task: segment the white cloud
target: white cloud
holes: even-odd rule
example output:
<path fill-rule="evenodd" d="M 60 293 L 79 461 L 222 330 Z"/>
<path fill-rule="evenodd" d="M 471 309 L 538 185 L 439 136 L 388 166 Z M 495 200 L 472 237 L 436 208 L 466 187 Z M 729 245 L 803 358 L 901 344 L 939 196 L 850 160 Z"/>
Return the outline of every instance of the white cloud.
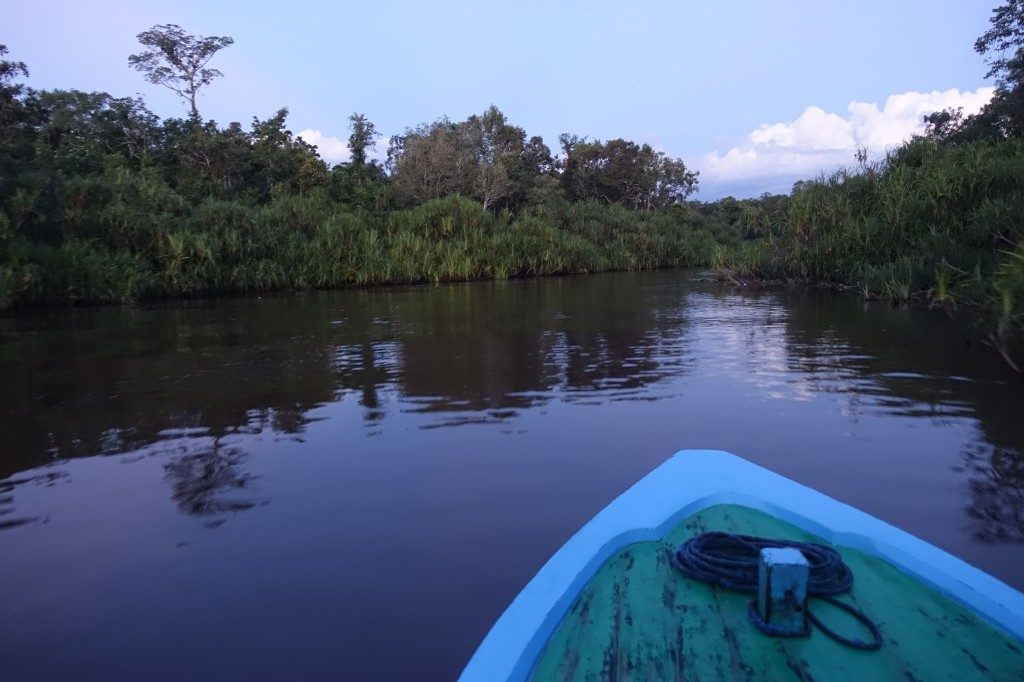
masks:
<path fill-rule="evenodd" d="M 837 114 L 829 113 L 818 107 L 810 106 L 792 123 L 780 123 L 760 126 L 748 136 L 748 140 L 756 147 L 776 147 L 782 149 L 800 149 L 813 152 L 832 151 L 849 148 L 853 143 L 849 123 Z"/>
<path fill-rule="evenodd" d="M 823 111 L 820 107 L 809 106 L 794 121 L 761 125 L 749 134 L 743 142 L 721 153 L 716 151 L 703 157 L 699 164 L 703 180 L 715 186 L 761 179 L 769 180 L 785 177 L 811 177 L 841 165 L 851 165 L 857 148 L 866 147 L 872 158 L 877 158 L 914 135 L 924 132 L 923 118 L 926 114 L 951 107 L 962 107 L 965 115 L 975 113 L 992 98 L 994 87 L 982 87 L 972 91 L 948 90 L 923 93 L 913 91 L 889 96 L 881 109 L 876 103 L 854 101 L 849 104 L 845 115 Z"/>
<path fill-rule="evenodd" d="M 308 143 L 317 147 L 319 155 L 330 164 L 342 163 L 348 161 L 351 155 L 346 139 L 324 135 L 319 129 L 305 129 L 296 134 Z M 383 163 L 387 158 L 388 137 L 380 137 L 367 153 L 368 158 Z"/>
<path fill-rule="evenodd" d="M 297 136 L 302 138 L 306 142 L 317 147 L 319 155 L 326 161 L 332 164 L 339 163 L 346 161 L 350 158 L 351 154 L 346 140 L 324 135 L 319 130 L 313 129 L 306 129 L 299 132 Z"/>

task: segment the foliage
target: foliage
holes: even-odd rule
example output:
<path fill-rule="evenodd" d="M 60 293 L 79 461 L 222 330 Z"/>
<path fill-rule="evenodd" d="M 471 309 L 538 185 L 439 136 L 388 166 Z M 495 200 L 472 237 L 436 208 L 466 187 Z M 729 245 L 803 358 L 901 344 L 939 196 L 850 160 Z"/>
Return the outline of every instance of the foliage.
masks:
<path fill-rule="evenodd" d="M 927 115 L 927 133 L 890 152 L 885 161 L 794 184 L 791 194 L 707 203 L 688 200 L 697 187 L 698 173 L 650 146 L 616 138 L 605 142 L 569 135 L 560 136 L 561 156 L 555 157 L 542 139 L 513 124 L 494 106 L 462 121 L 436 120 L 391 138 L 385 166 L 371 158 L 378 131 L 363 113 L 350 116 L 349 161 L 331 166 L 287 127 L 287 108 L 245 127 L 200 119 L 194 97 L 220 73 L 206 65 L 231 38 L 190 36 L 174 25 L 157 26 L 139 36 L 150 51 L 131 57 L 132 65 L 191 102 L 190 117 L 159 120 L 140 99 L 71 90 L 36 91 L 16 82 L 29 71 L 0 45 L 0 308 L 20 305 L 102 303 L 161 297 L 378 284 L 487 279 L 685 266 L 710 266 L 726 279 L 788 280 L 841 286 L 898 303 L 917 298 L 949 306 L 980 305 L 994 316 L 989 339 L 1011 365 L 1018 366 L 1024 318 L 1024 3 L 1011 0 L 994 12 L 992 29 L 976 43 L 999 80 L 995 97 L 980 113 L 966 117 L 956 110 Z"/>
<path fill-rule="evenodd" d="M 374 124 L 368 120 L 364 114 L 354 113 L 349 117 L 351 132 L 348 141 L 348 146 L 351 153 L 351 162 L 354 166 L 361 167 L 368 164 L 367 151 L 375 146 L 376 139 L 379 135 Z"/>
<path fill-rule="evenodd" d="M 158 120 L 139 99 L 76 91 L 33 91 L 15 82 L 28 71 L 21 63 L 3 61 L 0 79 L 5 164 L 0 192 L 0 305 L 107 303 L 157 297 L 405 282 L 438 282 L 705 264 L 742 243 L 734 227 L 689 209 L 661 178 L 643 212 L 584 196 L 571 203 L 563 197 L 558 178 L 559 165 L 542 139 L 510 123 L 496 106 L 456 124 L 443 119 L 393 139 L 389 153 L 390 176 L 370 155 L 378 133 L 363 114 L 351 115 L 350 160 L 329 168 L 311 146 L 287 129 L 287 108 L 266 119 L 254 118 L 248 129 L 235 122 L 225 126 L 198 118 Z M 132 59 L 137 67 L 166 63 L 149 74 L 159 80 L 174 77 L 190 98 L 215 75 L 204 64 L 231 39 L 195 38 L 170 25 L 143 34 L 142 42 L 160 53 Z M 673 162 L 646 147 L 616 141 L 633 159 L 672 173 Z M 691 173 L 685 193 L 696 183 Z"/>
<path fill-rule="evenodd" d="M 994 9 L 990 20 L 991 26 L 974 44 L 975 51 L 984 56 L 990 68 L 985 77 L 996 77 L 997 86 L 992 100 L 978 113 L 965 118 L 959 110 L 936 112 L 925 117 L 928 124 L 928 136 L 952 144 L 974 139 L 1016 137 L 1024 136 L 1024 0 L 1010 0 Z"/>
<path fill-rule="evenodd" d="M 635 209 L 650 210 L 654 208 L 664 208 L 683 201 L 696 189 L 698 173 L 687 169 L 682 160 L 670 158 L 646 144 L 642 145 L 622 139 L 616 139 L 603 143 L 597 140 L 591 141 L 564 133 L 559 139 L 565 156 L 562 166 L 561 182 L 567 198 L 574 200 L 593 198 L 609 203 L 619 203 Z"/>
<path fill-rule="evenodd" d="M 196 37 L 186 33 L 181 27 L 174 24 L 155 25 L 137 36 L 140 43 L 148 50 L 129 56 L 129 65 L 142 73 L 148 82 L 166 87 L 188 102 L 192 118 L 198 119 L 199 115 L 196 100 L 200 90 L 222 75 L 220 71 L 207 66 L 216 53 L 234 42 L 231 37 L 217 36 Z"/>
<path fill-rule="evenodd" d="M 509 123 L 501 111 L 492 106 L 480 115 L 473 115 L 464 121 L 455 123 L 445 119 L 420 125 L 392 138 L 388 152 L 388 167 L 395 199 L 401 206 L 456 194 L 478 199 L 486 209 L 520 209 L 528 203 L 540 203 L 546 199 L 555 197 L 553 175 L 555 164 L 549 149 L 540 137 L 527 138 L 524 130 Z"/>
<path fill-rule="evenodd" d="M 771 232 L 763 259 L 753 268 L 755 277 L 835 284 L 854 288 L 868 298 L 879 297 L 898 303 L 918 299 L 953 305 L 980 304 L 1000 316 L 996 344 L 1005 353 L 1024 324 L 1024 293 L 1021 249 L 1024 244 L 1024 137 L 997 140 L 981 139 L 952 144 L 921 137 L 892 152 L 885 161 L 857 172 L 842 170 L 803 185 L 790 198 L 781 230 Z"/>
<path fill-rule="evenodd" d="M 1024 0 L 1008 0 L 1005 4 L 994 9 L 990 20 L 991 26 L 975 43 L 974 48 L 976 52 L 986 57 L 986 62 L 991 66 L 985 77 L 1003 77 L 1009 70 L 1009 62 L 1024 46 Z"/>

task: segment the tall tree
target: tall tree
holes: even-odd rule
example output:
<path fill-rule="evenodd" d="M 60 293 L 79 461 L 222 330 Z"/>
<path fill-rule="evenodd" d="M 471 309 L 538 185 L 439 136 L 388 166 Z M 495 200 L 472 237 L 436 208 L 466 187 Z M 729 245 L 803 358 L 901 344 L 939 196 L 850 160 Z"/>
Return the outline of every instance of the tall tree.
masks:
<path fill-rule="evenodd" d="M 348 144 L 351 154 L 351 163 L 355 166 L 360 167 L 366 165 L 368 156 L 367 152 L 375 146 L 376 140 L 380 135 L 376 130 L 375 125 L 367 119 L 365 115 L 360 113 L 354 113 L 349 117 L 351 134 L 348 139 Z"/>
<path fill-rule="evenodd" d="M 674 159 L 646 144 L 642 145 L 623 139 L 615 139 L 607 142 L 591 141 L 564 133 L 560 138 L 564 156 L 561 179 L 566 195 L 570 200 L 597 199 L 607 203 L 618 203 L 637 209 L 649 210 L 683 202 L 697 187 L 698 172 L 688 170 L 681 159 Z"/>
<path fill-rule="evenodd" d="M 926 124 L 925 137 L 942 144 L 955 144 L 977 139 L 995 139 L 1024 136 L 1024 0 L 1010 0 L 994 9 L 990 18 L 990 27 L 974 44 L 975 51 L 984 57 L 989 69 L 985 77 L 996 77 L 996 88 L 992 99 L 977 113 L 965 117 L 961 110 L 953 108 L 931 113 L 923 117 Z M 907 147 L 895 153 L 904 157 L 912 147 Z"/>
<path fill-rule="evenodd" d="M 8 48 L 0 43 L 0 207 L 4 206 L 6 200 L 13 191 L 15 177 L 22 167 L 31 157 L 33 150 L 32 138 L 25 120 L 27 115 L 21 97 L 25 90 L 23 85 L 16 82 L 17 77 L 28 77 L 28 70 L 24 62 L 6 59 Z"/>
<path fill-rule="evenodd" d="M 24 62 L 5 59 L 9 49 L 4 44 L 0 44 L 0 112 L 6 111 L 11 105 L 16 96 L 20 94 L 23 89 L 22 85 L 12 82 L 19 76 L 28 77 L 28 70 Z"/>
<path fill-rule="evenodd" d="M 19 213 L 29 213 L 35 197 L 26 193 L 21 185 L 20 175 L 32 165 L 34 150 L 32 128 L 29 121 L 30 115 L 22 101 L 24 86 L 16 81 L 17 77 L 28 77 L 28 70 L 24 62 L 6 59 L 8 51 L 5 45 L 0 44 L 0 307 L 9 304 L 26 286 L 17 282 L 25 272 L 12 252 L 11 245 L 17 238 Z M 21 204 L 19 212 L 12 204 Z M 21 200 L 16 199 L 20 190 Z"/>
<path fill-rule="evenodd" d="M 986 62 L 991 67 L 985 77 L 996 77 L 1002 82 L 1009 73 L 1011 60 L 1024 48 L 1024 0 L 1008 0 L 1005 4 L 994 9 L 990 19 L 991 27 L 975 41 L 975 51 L 986 57 Z"/>
<path fill-rule="evenodd" d="M 326 184 L 329 176 L 326 164 L 317 156 L 316 149 L 286 128 L 287 108 L 282 108 L 274 116 L 262 121 L 254 117 L 250 136 L 255 173 L 260 183 L 261 198 L 273 198 L 278 191 L 301 195 L 313 187 Z"/>
<path fill-rule="evenodd" d="M 995 76 L 997 81 L 996 91 L 991 102 L 987 104 L 979 115 L 969 118 L 961 128 L 969 132 L 973 129 L 986 127 L 995 128 L 1003 135 L 1014 137 L 1024 136 L 1024 0 L 1009 0 L 994 10 L 990 19 L 991 27 L 975 42 L 975 50 L 985 57 L 990 68 L 986 76 Z"/>
<path fill-rule="evenodd" d="M 197 98 L 199 91 L 211 83 L 215 78 L 223 75 L 218 69 L 208 67 L 209 62 L 218 51 L 234 43 L 232 38 L 225 36 L 194 36 L 185 32 L 180 26 L 173 24 L 155 25 L 137 36 L 140 43 L 148 49 L 140 53 L 129 56 L 129 65 L 142 73 L 150 83 L 167 87 L 189 103 L 192 119 L 198 119 Z"/>
<path fill-rule="evenodd" d="M 992 100 L 985 108 L 982 113 L 994 120 L 1003 134 L 1010 137 L 1024 137 L 1024 48 L 1020 48 L 1015 55 L 1006 62 L 1000 84 Z"/>
<path fill-rule="evenodd" d="M 387 163 L 396 199 L 402 204 L 418 203 L 454 194 L 473 196 L 476 164 L 473 152 L 460 136 L 458 125 L 445 118 L 431 123 L 424 123 L 391 138 Z"/>
<path fill-rule="evenodd" d="M 525 133 L 522 129 L 509 124 L 504 114 L 492 104 L 482 115 L 472 115 L 464 122 L 458 126 L 460 135 L 472 154 L 476 163 L 476 171 L 473 175 L 473 188 L 469 195 L 478 197 L 486 209 L 492 208 L 497 201 L 508 195 L 510 187 L 509 177 L 506 165 L 506 160 L 517 158 L 522 147 Z"/>
<path fill-rule="evenodd" d="M 525 130 L 511 124 L 500 110 L 493 105 L 479 115 L 474 115 L 458 123 L 443 119 L 408 130 L 405 135 L 393 137 L 388 153 L 388 162 L 396 198 L 407 203 L 456 194 L 479 199 L 486 209 L 519 208 L 531 199 L 542 199 L 553 194 L 553 162 L 549 150 L 540 137 L 534 137 L 527 141 Z"/>

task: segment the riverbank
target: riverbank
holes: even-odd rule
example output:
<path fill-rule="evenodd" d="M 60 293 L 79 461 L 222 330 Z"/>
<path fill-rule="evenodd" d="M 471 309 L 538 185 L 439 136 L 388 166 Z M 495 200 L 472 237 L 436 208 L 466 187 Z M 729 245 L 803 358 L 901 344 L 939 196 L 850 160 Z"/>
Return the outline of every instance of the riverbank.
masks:
<path fill-rule="evenodd" d="M 739 236 L 709 222 L 682 206 L 677 211 L 640 212 L 594 202 L 556 203 L 528 209 L 518 214 L 488 212 L 476 201 L 456 196 L 382 214 L 350 209 L 316 197 L 291 197 L 259 207 L 211 200 L 183 211 L 173 223 L 163 219 L 134 222 L 129 235 L 94 230 L 90 239 L 77 230 L 57 245 L 24 243 L 0 284 L 0 302 L 9 306 L 108 303 L 171 297 L 283 290 L 323 289 L 359 285 L 462 281 L 709 265 L 715 257 L 749 248 Z"/>
<path fill-rule="evenodd" d="M 1024 331 L 1024 138 L 1013 125 L 1012 90 L 1000 91 L 983 113 L 966 119 L 951 111 L 928 114 L 928 129 L 874 163 L 859 149 L 857 167 L 795 184 L 789 194 L 703 202 L 690 200 L 700 175 L 645 143 L 561 135 L 558 153 L 493 107 L 459 122 L 442 119 L 414 127 L 389 140 L 386 165 L 370 158 L 379 134 L 363 114 L 351 115 L 350 160 L 329 166 L 314 147 L 287 129 L 287 108 L 246 128 L 198 117 L 159 119 L 140 100 L 72 90 L 36 91 L 19 82 L 29 71 L 0 49 L 0 308 L 115 303 L 167 298 L 414 283 L 467 281 L 702 266 L 739 281 L 786 282 L 851 288 L 864 298 L 880 298 L 899 304 L 918 299 L 950 307 L 977 306 L 994 320 L 984 335 L 1013 367 L 1020 369 Z"/>
<path fill-rule="evenodd" d="M 416 207 L 379 213 L 339 205 L 321 196 L 286 197 L 261 206 L 210 200 L 192 206 L 183 201 L 173 221 L 153 206 L 123 231 L 98 223 L 86 204 L 73 231 L 54 245 L 22 239 L 11 244 L 9 260 L 0 270 L 0 304 L 8 308 L 95 304 L 357 286 L 467 281 L 687 267 L 709 268 L 719 279 L 747 286 L 810 285 L 844 290 L 866 299 L 976 309 L 987 322 L 979 328 L 979 341 L 992 345 L 1012 369 L 1020 371 L 1024 300 L 1024 256 L 998 248 L 1019 241 L 1020 222 L 1014 222 L 1024 180 L 1024 147 L 1021 143 L 983 144 L 953 152 L 920 141 L 879 165 L 806 183 L 791 195 L 681 205 L 658 211 L 637 211 L 597 202 L 552 202 L 516 213 L 486 211 L 478 201 L 458 196 L 432 200 Z M 956 192 L 935 192 L 935 186 L 953 188 Z"/>
<path fill-rule="evenodd" d="M 264 149 L 263 123 L 237 142 L 250 184 L 234 186 L 215 174 L 196 185 L 191 145 L 220 145 L 235 132 L 196 122 L 163 121 L 161 142 L 146 158 L 110 152 L 105 129 L 84 141 L 23 126 L 17 128 L 34 147 L 0 204 L 0 308 L 94 304 L 243 293 L 433 282 L 448 282 L 684 267 L 710 267 L 725 278 L 843 287 L 897 304 L 918 300 L 950 307 L 978 307 L 993 320 L 982 336 L 1019 372 L 1024 360 L 1024 137 L 983 137 L 957 141 L 919 136 L 878 161 L 795 185 L 790 194 L 701 202 L 661 196 L 657 180 L 648 188 L 661 203 L 654 205 L 603 195 L 605 179 L 575 165 L 573 154 L 603 154 L 627 145 L 575 142 L 558 168 L 545 164 L 502 202 L 457 193 L 423 200 L 403 195 L 402 179 L 373 164 L 326 167 L 310 148 L 283 129 L 283 114 L 271 127 L 281 135 L 272 149 Z M 120 111 L 109 98 L 96 105 L 105 116 Z M 60 99 L 60 111 L 74 111 L 72 103 Z M 614 181 L 629 186 L 626 174 Z"/>
<path fill-rule="evenodd" d="M 729 277 L 831 285 L 855 291 L 865 299 L 883 299 L 898 304 L 916 300 L 951 308 L 976 307 L 992 319 L 987 338 L 1013 369 L 1020 372 L 1024 326 L 1024 140 L 1017 138 L 1001 140 L 982 139 L 955 144 L 941 144 L 934 139 L 918 138 L 889 154 L 885 161 L 853 170 L 842 170 L 802 186 L 792 194 L 784 220 L 759 240 L 759 248 L 745 251 L 738 262 L 720 264 L 718 269 Z"/>

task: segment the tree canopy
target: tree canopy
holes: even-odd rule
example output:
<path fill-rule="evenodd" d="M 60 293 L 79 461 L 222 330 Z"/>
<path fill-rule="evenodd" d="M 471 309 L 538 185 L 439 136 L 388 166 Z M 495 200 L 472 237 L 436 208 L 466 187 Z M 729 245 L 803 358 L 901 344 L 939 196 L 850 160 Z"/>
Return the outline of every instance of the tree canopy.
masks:
<path fill-rule="evenodd" d="M 218 51 L 235 43 L 232 38 L 224 36 L 194 36 L 185 32 L 180 26 L 173 24 L 162 24 L 138 34 L 137 39 L 147 50 L 128 57 L 129 66 L 141 72 L 150 83 L 167 87 L 189 103 L 191 116 L 198 119 L 197 98 L 200 90 L 210 84 L 214 79 L 223 75 L 219 70 L 207 67 L 210 61 Z"/>
<path fill-rule="evenodd" d="M 1004 4 L 999 6 L 993 10 L 990 20 L 991 27 L 975 41 L 974 50 L 987 58 L 986 62 L 990 67 L 985 77 L 1005 78 L 1011 70 L 1011 61 L 1020 54 L 1021 49 L 1024 48 L 1024 0 L 1009 0 Z"/>
<path fill-rule="evenodd" d="M 591 141 L 564 133 L 560 138 L 564 156 L 561 176 L 562 186 L 569 200 L 593 198 L 609 203 L 619 203 L 635 209 L 650 210 L 683 202 L 697 188 L 698 172 L 688 170 L 681 159 L 674 159 L 646 144 L 640 145 L 624 139 L 616 139 L 605 142 L 597 140 Z"/>
<path fill-rule="evenodd" d="M 545 193 L 553 190 L 552 176 L 555 170 L 555 163 L 542 139 L 536 135 L 528 139 L 524 130 L 511 124 L 500 110 L 493 105 L 479 115 L 473 115 L 461 122 L 452 122 L 445 118 L 406 130 L 404 134 L 392 137 L 388 152 L 388 167 L 396 200 L 407 203 L 456 194 L 479 199 L 486 209 L 503 208 L 521 208 L 529 201 L 543 201 Z"/>

